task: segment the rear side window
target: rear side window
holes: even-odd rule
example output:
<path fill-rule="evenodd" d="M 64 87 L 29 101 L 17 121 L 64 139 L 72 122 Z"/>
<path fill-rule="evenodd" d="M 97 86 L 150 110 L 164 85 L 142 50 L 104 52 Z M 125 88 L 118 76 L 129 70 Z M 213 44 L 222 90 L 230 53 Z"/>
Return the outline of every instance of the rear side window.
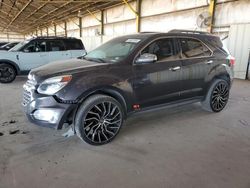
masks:
<path fill-rule="evenodd" d="M 182 56 L 185 58 L 190 58 L 199 57 L 210 56 L 212 54 L 210 50 L 201 42 L 199 40 L 186 38 L 182 38 L 178 40 L 180 40 L 180 44 L 182 52 Z"/>
<path fill-rule="evenodd" d="M 62 41 L 60 40 L 55 40 L 47 42 L 49 43 L 49 51 L 64 51 L 65 49 L 65 47 Z"/>
<path fill-rule="evenodd" d="M 83 50 L 84 48 L 83 44 L 82 44 L 81 40 L 66 40 L 64 41 L 65 43 L 68 51 L 69 50 Z"/>

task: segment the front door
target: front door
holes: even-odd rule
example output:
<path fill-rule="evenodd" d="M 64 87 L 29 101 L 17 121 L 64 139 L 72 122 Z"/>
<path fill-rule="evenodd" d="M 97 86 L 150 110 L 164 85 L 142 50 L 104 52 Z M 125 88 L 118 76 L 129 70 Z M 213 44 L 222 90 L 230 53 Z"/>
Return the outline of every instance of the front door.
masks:
<path fill-rule="evenodd" d="M 180 92 L 181 70 L 181 64 L 179 58 L 179 54 L 176 54 L 174 39 L 170 38 L 163 38 L 155 41 L 148 45 L 141 53 L 142 54 L 146 53 L 153 54 L 157 55 L 157 61 L 153 63 L 145 64 L 135 64 L 133 67 L 134 74 L 133 87 L 137 104 L 141 105 L 141 108 L 159 104 L 171 102 L 179 99 Z"/>
<path fill-rule="evenodd" d="M 22 51 L 18 52 L 17 57 L 18 61 L 19 59 L 20 69 L 23 70 L 30 70 L 37 67 L 41 66 L 47 63 L 49 60 L 46 41 L 40 40 L 36 41 L 33 41 L 27 44 Z"/>

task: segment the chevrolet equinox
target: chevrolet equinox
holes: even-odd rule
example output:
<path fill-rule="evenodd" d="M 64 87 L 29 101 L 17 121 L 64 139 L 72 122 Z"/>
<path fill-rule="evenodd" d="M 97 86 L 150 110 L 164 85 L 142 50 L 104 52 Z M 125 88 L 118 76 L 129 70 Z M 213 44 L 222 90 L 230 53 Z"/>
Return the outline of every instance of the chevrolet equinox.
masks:
<path fill-rule="evenodd" d="M 119 37 L 104 44 L 84 56 L 75 59 L 55 62 L 32 70 L 28 76 L 28 80 L 24 86 L 23 105 L 27 116 L 30 121 L 38 125 L 60 129 L 67 125 L 72 125 L 77 136 L 86 142 L 93 145 L 101 145 L 112 141 L 121 129 L 124 119 L 135 112 L 144 111 L 166 105 L 201 102 L 204 109 L 213 112 L 220 112 L 227 104 L 233 76 L 232 71 L 235 60 L 224 47 L 220 39 L 216 36 L 203 32 L 180 30 L 173 30 L 167 33 L 154 33 L 148 32 Z"/>

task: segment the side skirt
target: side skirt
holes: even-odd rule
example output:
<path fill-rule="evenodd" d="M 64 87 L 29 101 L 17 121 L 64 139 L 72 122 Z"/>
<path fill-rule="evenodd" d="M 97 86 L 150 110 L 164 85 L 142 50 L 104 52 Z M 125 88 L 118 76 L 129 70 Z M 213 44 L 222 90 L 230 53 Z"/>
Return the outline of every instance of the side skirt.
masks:
<path fill-rule="evenodd" d="M 128 117 L 132 116 L 133 115 L 137 115 L 145 113 L 148 113 L 160 110 L 162 109 L 162 110 L 175 107 L 191 104 L 195 103 L 200 102 L 202 101 L 203 97 L 194 97 L 196 98 L 192 98 L 181 100 L 179 100 L 174 102 L 157 105 L 153 105 L 155 106 L 148 107 L 138 110 L 133 111 L 128 113 Z"/>

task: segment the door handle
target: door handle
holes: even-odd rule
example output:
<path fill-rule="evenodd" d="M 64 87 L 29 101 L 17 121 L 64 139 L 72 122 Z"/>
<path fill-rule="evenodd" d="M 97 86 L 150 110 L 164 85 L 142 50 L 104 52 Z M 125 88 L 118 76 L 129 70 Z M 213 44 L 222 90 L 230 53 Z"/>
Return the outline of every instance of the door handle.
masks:
<path fill-rule="evenodd" d="M 205 64 L 209 64 L 207 65 L 214 63 L 214 61 L 212 60 L 207 61 Z"/>
<path fill-rule="evenodd" d="M 168 69 L 171 71 L 176 71 L 181 69 L 181 67 L 179 66 L 175 66 L 177 67 L 172 67 Z"/>

